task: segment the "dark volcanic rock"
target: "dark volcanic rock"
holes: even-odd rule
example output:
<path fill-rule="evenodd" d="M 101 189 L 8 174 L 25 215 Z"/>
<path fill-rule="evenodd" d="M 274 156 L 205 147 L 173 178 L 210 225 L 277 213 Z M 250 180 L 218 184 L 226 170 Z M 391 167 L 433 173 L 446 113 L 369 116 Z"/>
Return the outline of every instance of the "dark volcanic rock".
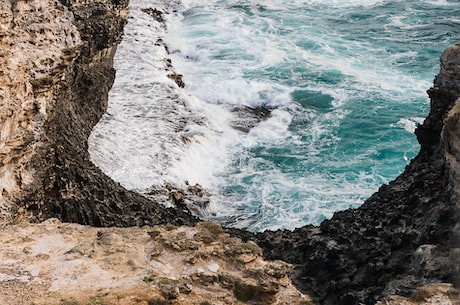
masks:
<path fill-rule="evenodd" d="M 266 107 L 262 107 L 252 108 L 244 105 L 242 106 L 238 106 L 233 109 L 232 108 L 232 112 L 237 114 L 234 121 L 231 122 L 232 127 L 236 129 L 247 133 L 254 127 L 258 125 L 260 122 L 265 120 L 269 118 L 271 114 L 271 109 Z"/>
<path fill-rule="evenodd" d="M 54 120 L 50 121 L 48 133 L 56 142 L 54 147 L 47 151 L 47 159 L 37 159 L 34 168 L 47 168 L 45 189 L 42 194 L 34 194 L 30 201 L 37 199 L 44 202 L 40 212 L 42 218 L 57 217 L 64 221 L 74 222 L 99 226 L 126 226 L 150 224 L 169 223 L 181 225 L 194 223 L 196 220 L 183 206 L 176 210 L 168 209 L 161 205 L 153 202 L 136 193 L 128 191 L 113 181 L 90 162 L 87 150 L 87 139 L 93 127 L 105 111 L 107 106 L 107 95 L 115 76 L 112 59 L 116 46 L 120 41 L 126 19 L 116 14 L 116 10 L 95 5 L 84 7 L 83 12 L 69 3 L 64 3 L 74 12 L 78 29 L 86 43 L 79 61 L 76 65 L 74 79 L 67 88 L 63 88 L 58 98 L 58 106 Z M 116 7 L 127 7 L 128 1 L 113 0 L 112 4 Z M 113 53 L 105 58 L 95 59 L 99 52 L 106 51 Z M 39 163 L 51 161 L 52 166 L 48 167 Z M 87 18 L 77 18 L 83 15 Z"/>
<path fill-rule="evenodd" d="M 454 227 L 457 221 L 456 206 L 457 201 L 452 191 L 453 184 L 445 160 L 445 151 L 441 135 L 447 114 L 460 94 L 460 49 L 458 44 L 444 52 L 441 58 L 441 70 L 428 94 L 431 99 L 431 111 L 424 123 L 418 127 L 416 133 L 421 146 L 421 151 L 407 167 L 402 175 L 388 185 L 384 185 L 359 208 L 335 213 L 332 219 L 324 221 L 319 227 L 306 226 L 292 231 L 280 231 L 259 233 L 253 236 L 246 232 L 230 231 L 245 238 L 254 240 L 262 247 L 267 258 L 272 259 L 281 259 L 294 264 L 293 280 L 298 287 L 311 294 L 322 304 L 374 304 L 379 297 L 390 294 L 410 295 L 414 288 L 426 283 L 439 281 L 454 282 L 459 260 L 452 259 L 458 252 L 452 245 Z"/>
<path fill-rule="evenodd" d="M 420 154 L 406 167 L 405 172 L 388 185 L 384 185 L 359 208 L 339 212 L 318 227 L 307 226 L 291 231 L 268 231 L 256 234 L 228 228 L 232 234 L 256 241 L 263 248 L 266 258 L 284 260 L 294 265 L 292 278 L 298 287 L 311 294 L 322 304 L 373 304 L 380 296 L 393 293 L 409 295 L 413 288 L 428 282 L 441 281 L 454 282 L 458 266 L 458 256 L 460 243 L 459 206 L 458 201 L 460 174 L 460 142 L 458 133 L 460 105 L 456 111 L 451 110 L 460 94 L 460 43 L 444 52 L 441 58 L 441 70 L 428 94 L 431 99 L 431 111 L 424 123 L 417 128 L 416 134 L 421 146 Z M 54 9 L 64 17 L 71 11 L 79 38 L 68 28 L 67 38 L 70 43 L 74 38 L 74 48 L 64 49 L 62 58 L 55 57 L 41 63 L 43 69 L 34 68 L 26 73 L 15 66 L 6 66 L 0 75 L 5 82 L 21 76 L 27 83 L 9 90 L 0 90 L 3 103 L 0 112 L 3 138 L 8 139 L 0 148 L 1 213 L 11 209 L 12 213 L 31 215 L 35 221 L 57 216 L 62 221 L 101 226 L 126 226 L 167 223 L 174 224 L 194 224 L 197 220 L 182 203 L 184 199 L 179 192 L 170 191 L 177 208 L 168 209 L 136 193 L 128 191 L 109 178 L 89 161 L 87 139 L 93 127 L 105 111 L 107 104 L 107 95 L 115 76 L 112 60 L 126 20 L 127 0 L 101 0 L 95 1 L 61 0 Z M 17 1 L 5 1 L 7 8 L 0 6 L 8 23 L 0 29 L 1 45 L 17 46 L 19 39 L 14 36 L 19 30 L 31 34 L 29 15 L 21 11 Z M 256 124 L 270 115 L 268 109 L 242 109 Z M 241 283 L 238 295 L 246 300 L 253 284 Z M 13 52 L 6 47 L 0 51 L 0 60 Z M 237 123 L 234 127 L 244 130 L 252 127 Z M 25 37 L 27 46 L 38 37 Z M 53 67 L 50 62 L 60 59 L 63 63 Z M 43 13 L 43 8 L 37 8 L 35 14 Z M 30 104 L 20 102 L 26 98 L 30 98 Z M 191 191 L 202 193 L 197 188 Z"/>
<path fill-rule="evenodd" d="M 27 165 L 33 171 L 34 182 L 22 188 L 20 199 L 14 202 L 36 220 L 43 220 L 54 216 L 65 222 L 73 222 L 97 226 L 132 226 L 136 225 L 168 223 L 180 225 L 196 223 L 196 219 L 184 206 L 173 209 L 168 209 L 136 193 L 128 191 L 115 182 L 90 162 L 89 158 L 87 140 L 92 129 L 106 110 L 108 93 L 115 77 L 115 71 L 113 67 L 113 56 L 121 39 L 126 19 L 128 0 L 102 0 L 96 1 L 60 0 L 62 4 L 73 14 L 74 22 L 82 42 L 74 53 L 78 54 L 66 69 L 66 76 L 55 82 L 42 83 L 31 80 L 35 92 L 47 91 L 52 93 L 54 99 L 52 108 L 43 127 L 43 140 L 38 144 L 34 155 Z"/>

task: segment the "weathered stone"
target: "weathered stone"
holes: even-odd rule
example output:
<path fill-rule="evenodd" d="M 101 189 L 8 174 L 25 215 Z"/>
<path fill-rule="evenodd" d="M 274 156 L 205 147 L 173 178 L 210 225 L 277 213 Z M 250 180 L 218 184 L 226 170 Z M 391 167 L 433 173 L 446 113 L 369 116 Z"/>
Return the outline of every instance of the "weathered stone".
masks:
<path fill-rule="evenodd" d="M 153 17 L 153 19 L 157 21 L 158 22 L 163 23 L 164 21 L 163 17 L 163 13 L 157 9 L 155 8 L 144 8 L 146 9 L 142 9 L 142 13 L 143 12 Z"/>
<path fill-rule="evenodd" d="M 197 184 L 193 185 L 195 186 L 190 185 L 186 188 L 194 195 L 200 197 L 206 196 L 210 196 L 210 195 L 201 185 Z"/>
<path fill-rule="evenodd" d="M 227 289 L 233 289 L 235 282 L 235 276 L 232 275 L 228 273 L 222 273 L 220 274 L 219 275 L 219 281 L 222 287 L 226 288 Z"/>
<path fill-rule="evenodd" d="M 89 161 L 86 141 L 91 130 L 106 109 L 108 92 L 115 76 L 112 60 L 126 20 L 127 0 L 103 0 L 91 1 L 69 0 L 37 0 L 21 1 L 5 0 L 0 3 L 0 67 L 0 147 L 0 216 L 3 223 L 23 219 L 42 220 L 53 216 L 65 221 L 100 226 L 128 226 L 163 223 L 178 224 L 193 224 L 198 221 L 187 210 L 185 191 L 168 189 L 176 208 L 168 209 L 137 194 L 126 190 L 105 175 Z M 415 132 L 422 149 L 402 175 L 388 185 L 384 185 L 358 209 L 339 212 L 318 227 L 307 226 L 291 231 L 264 232 L 256 234 L 235 230 L 226 231 L 258 242 L 267 258 L 286 260 L 294 265 L 292 277 L 299 287 L 313 294 L 318 302 L 325 304 L 373 304 L 382 294 L 397 293 L 410 296 L 414 287 L 427 282 L 440 281 L 454 282 L 458 272 L 458 251 L 460 247 L 459 200 L 460 155 L 458 129 L 460 118 L 460 42 L 442 53 L 440 72 L 428 93 L 431 100 L 430 114 Z M 199 248 L 200 256 L 194 255 L 194 266 L 198 266 L 203 258 L 227 257 L 243 271 L 250 264 L 261 264 L 261 249 L 256 245 L 215 234 L 209 229 L 190 235 L 181 234 L 163 239 L 165 232 L 174 232 L 176 226 L 168 225 L 148 239 L 164 243 L 164 249 L 187 252 L 186 257 Z M 285 270 L 262 269 L 219 282 L 234 289 L 237 298 L 256 302 L 269 302 L 262 293 L 279 288 L 276 280 Z M 102 254 L 131 272 L 147 258 L 141 257 L 115 260 L 123 254 L 116 246 L 126 237 L 103 233 L 89 242 L 72 248 L 65 253 L 67 259 L 88 258 Z M 239 109 L 257 122 L 269 116 L 269 110 Z M 180 86 L 184 85 L 180 75 L 173 71 L 169 61 L 170 77 Z M 196 190 L 185 190 L 196 197 L 207 196 Z M 22 254 L 34 253 L 33 248 L 21 247 Z M 177 297 L 177 286 L 165 295 Z M 236 122 L 234 127 L 246 131 L 250 126 L 241 126 Z M 258 284 L 265 289 L 252 292 Z M 207 201 L 199 201 L 196 211 Z M 29 260 L 44 258 L 36 255 Z M 159 251 L 158 257 L 166 255 Z"/>
<path fill-rule="evenodd" d="M 395 295 L 388 296 L 376 303 L 376 305 L 423 305 L 446 304 L 457 304 L 459 297 L 458 290 L 454 289 L 451 284 L 441 283 L 436 283 L 434 284 L 430 284 L 417 288 L 410 297 L 406 297 Z"/>
<path fill-rule="evenodd" d="M 253 302 L 258 301 L 258 283 L 256 280 L 247 278 L 241 278 L 236 280 L 234 287 L 234 292 L 235 296 L 238 300 L 246 302 L 251 301 Z"/>
<path fill-rule="evenodd" d="M 185 232 L 177 232 L 179 233 L 171 235 L 172 234 L 162 234 L 161 239 L 162 244 L 175 250 L 181 252 L 187 250 L 198 250 L 200 246 L 200 244 L 194 240 L 188 237 Z"/>
<path fill-rule="evenodd" d="M 253 108 L 246 106 L 238 106 L 231 110 L 232 112 L 237 113 L 235 120 L 231 122 L 232 127 L 236 129 L 246 133 L 250 131 L 250 130 L 261 122 L 269 118 L 271 114 L 271 109 L 265 107 L 261 107 Z"/>
<path fill-rule="evenodd" d="M 121 39 L 127 13 L 127 0 L 99 0 L 95 1 L 65 0 L 60 1 L 48 0 L 15 1 L 5 0 L 0 6 L 2 25 L 0 29 L 2 56 L 0 60 L 2 71 L 0 78 L 1 105 L 0 110 L 0 137 L 2 153 L 7 153 L 0 168 L 0 212 L 5 220 L 24 217 L 39 221 L 53 216 L 65 221 L 101 226 L 126 226 L 164 223 L 191 224 L 197 221 L 184 206 L 168 209 L 136 193 L 127 191 L 104 174 L 88 160 L 87 139 L 93 127 L 107 108 L 107 95 L 115 76 L 112 62 L 116 47 Z M 24 213 L 18 216 L 20 209 Z"/>
<path fill-rule="evenodd" d="M 166 75 L 175 82 L 180 88 L 184 88 L 185 86 L 185 84 L 182 79 L 183 75 L 179 74 L 178 74 L 175 72 L 171 74 Z"/>
<path fill-rule="evenodd" d="M 203 285 L 207 286 L 212 285 L 217 282 L 219 278 L 218 275 L 212 272 L 208 272 L 204 271 L 205 272 L 200 272 L 192 274 L 191 277 L 193 280 L 198 282 Z"/>
<path fill-rule="evenodd" d="M 289 274 L 292 270 L 292 265 L 289 264 L 283 261 L 275 261 L 273 262 L 269 262 L 265 267 L 265 273 L 278 279 L 289 275 Z"/>
<path fill-rule="evenodd" d="M 179 290 L 179 281 L 167 278 L 161 278 L 158 283 L 158 287 L 160 291 L 165 298 L 169 300 L 176 299 L 179 295 L 180 291 Z"/>

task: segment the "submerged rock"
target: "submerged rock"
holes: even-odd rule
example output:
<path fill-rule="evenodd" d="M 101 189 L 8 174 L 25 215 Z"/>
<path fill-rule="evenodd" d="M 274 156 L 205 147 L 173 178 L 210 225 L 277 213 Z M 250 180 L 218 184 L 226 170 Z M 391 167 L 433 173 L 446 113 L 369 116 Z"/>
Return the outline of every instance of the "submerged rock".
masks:
<path fill-rule="evenodd" d="M 141 11 L 149 15 L 155 20 L 158 22 L 163 23 L 165 21 L 163 16 L 163 12 L 155 8 L 143 8 L 145 9 L 141 9 Z"/>
<path fill-rule="evenodd" d="M 232 113 L 236 113 L 236 119 L 231 122 L 231 126 L 236 129 L 246 133 L 256 126 L 261 122 L 269 118 L 271 114 L 271 109 L 265 107 L 261 107 L 253 108 L 244 105 L 242 106 L 238 106 L 232 109 Z"/>

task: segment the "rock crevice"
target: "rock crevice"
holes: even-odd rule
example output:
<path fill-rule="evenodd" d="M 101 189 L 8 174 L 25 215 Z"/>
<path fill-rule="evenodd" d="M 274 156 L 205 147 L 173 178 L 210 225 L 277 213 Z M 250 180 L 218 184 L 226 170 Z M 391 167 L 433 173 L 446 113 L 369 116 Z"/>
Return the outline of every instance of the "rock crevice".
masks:
<path fill-rule="evenodd" d="M 99 226 L 136 226 L 162 224 L 194 224 L 198 221 L 183 204 L 169 209 L 136 193 L 128 191 L 109 178 L 89 161 L 87 140 L 90 131 L 106 110 L 108 93 L 114 80 L 113 57 L 121 37 L 126 19 L 128 0 L 60 0 L 35 0 L 25 1 L 5 0 L 0 3 L 0 103 L 0 214 L 3 223 L 24 218 L 37 221 L 55 217 L 62 221 Z M 282 259 L 294 265 L 292 279 L 302 290 L 311 294 L 322 304 L 373 304 L 383 295 L 398 294 L 408 297 L 414 288 L 435 281 L 454 282 L 458 266 L 460 235 L 458 195 L 460 191 L 460 139 L 458 126 L 460 121 L 460 42 L 445 51 L 441 57 L 441 68 L 432 88 L 428 90 L 431 101 L 431 111 L 424 123 L 417 128 L 416 133 L 422 150 L 395 181 L 383 186 L 359 208 L 339 212 L 317 227 L 307 226 L 291 231 L 270 231 L 254 234 L 238 230 L 226 230 L 246 240 L 253 240 L 263 249 L 266 259 Z M 241 282 L 239 300 L 247 297 L 245 292 L 252 282 Z"/>

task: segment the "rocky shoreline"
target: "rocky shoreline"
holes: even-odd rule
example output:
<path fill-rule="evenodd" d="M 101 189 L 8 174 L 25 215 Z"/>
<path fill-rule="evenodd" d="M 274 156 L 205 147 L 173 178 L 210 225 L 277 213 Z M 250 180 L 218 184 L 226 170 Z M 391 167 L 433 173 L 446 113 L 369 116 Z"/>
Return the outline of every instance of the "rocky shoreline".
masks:
<path fill-rule="evenodd" d="M 0 99 L 2 103 L 0 114 L 0 187 L 0 216 L 7 231 L 15 223 L 26 221 L 38 222 L 54 217 L 61 221 L 101 227 L 123 227 L 165 224 L 172 225 L 195 225 L 199 221 L 180 200 L 176 200 L 175 208 L 167 208 L 136 193 L 128 191 L 112 180 L 89 161 L 87 141 L 89 134 L 107 108 L 107 96 L 114 79 L 113 56 L 121 39 L 127 14 L 128 0 L 100 0 L 92 2 L 77 0 L 45 0 L 19 1 L 7 0 L 0 3 L 0 16 L 2 20 L 0 50 Z M 265 259 L 286 261 L 294 266 L 290 279 L 302 292 L 310 294 L 318 304 L 374 304 L 384 296 L 397 295 L 409 297 L 419 287 L 432 283 L 458 283 L 460 247 L 459 202 L 460 134 L 457 127 L 460 123 L 460 42 L 445 51 L 441 58 L 441 69 L 429 93 L 432 111 L 415 132 L 422 149 L 396 180 L 382 187 L 359 208 L 339 212 L 318 227 L 307 226 L 291 231 L 268 231 L 256 234 L 234 229 L 226 229 L 227 233 L 255 243 L 262 248 Z M 238 300 L 266 304 L 265 299 Z"/>
<path fill-rule="evenodd" d="M 128 1 L 100 1 L 90 2 L 69 0 L 59 3 L 44 0 L 27 2 L 6 1 L 2 3 L 1 12 L 4 19 L 1 23 L 9 26 L 2 28 L 2 50 L 6 50 L 0 60 L 4 68 L 1 95 L 4 106 L 1 114 L 2 130 L 2 166 L 0 170 L 0 180 L 3 188 L 0 200 L 3 217 L 25 217 L 39 221 L 55 217 L 67 222 L 73 222 L 97 226 L 128 226 L 167 223 L 180 225 L 196 223 L 197 219 L 181 206 L 174 210 L 165 208 L 136 193 L 128 191 L 108 177 L 89 160 L 87 139 L 93 127 L 105 112 L 107 105 L 107 94 L 114 81 L 113 56 L 121 39 L 128 11 Z M 64 33 L 52 30 L 59 27 L 64 28 Z M 30 53 L 31 49 L 43 50 L 36 53 Z M 17 87 L 25 87 L 25 92 L 19 91 Z M 63 14 L 67 20 L 58 19 Z M 18 62 L 12 61 L 12 57 L 18 58 Z M 31 40 L 38 40 L 32 45 Z"/>
<path fill-rule="evenodd" d="M 431 100 L 431 111 L 422 125 L 418 126 L 416 134 L 422 149 L 400 176 L 388 185 L 384 185 L 359 208 L 338 212 L 329 220 L 324 221 L 319 227 L 307 226 L 288 232 L 279 231 L 258 233 L 255 237 L 246 237 L 257 242 L 264 250 L 267 258 L 284 260 L 296 266 L 293 279 L 299 288 L 312 294 L 322 304 L 374 304 L 380 296 L 394 294 L 410 296 L 416 287 L 435 282 L 458 283 L 460 246 L 459 241 L 459 225 L 458 174 L 459 158 L 458 149 L 460 90 L 460 42 L 444 51 L 441 57 L 441 69 L 428 93 Z"/>

